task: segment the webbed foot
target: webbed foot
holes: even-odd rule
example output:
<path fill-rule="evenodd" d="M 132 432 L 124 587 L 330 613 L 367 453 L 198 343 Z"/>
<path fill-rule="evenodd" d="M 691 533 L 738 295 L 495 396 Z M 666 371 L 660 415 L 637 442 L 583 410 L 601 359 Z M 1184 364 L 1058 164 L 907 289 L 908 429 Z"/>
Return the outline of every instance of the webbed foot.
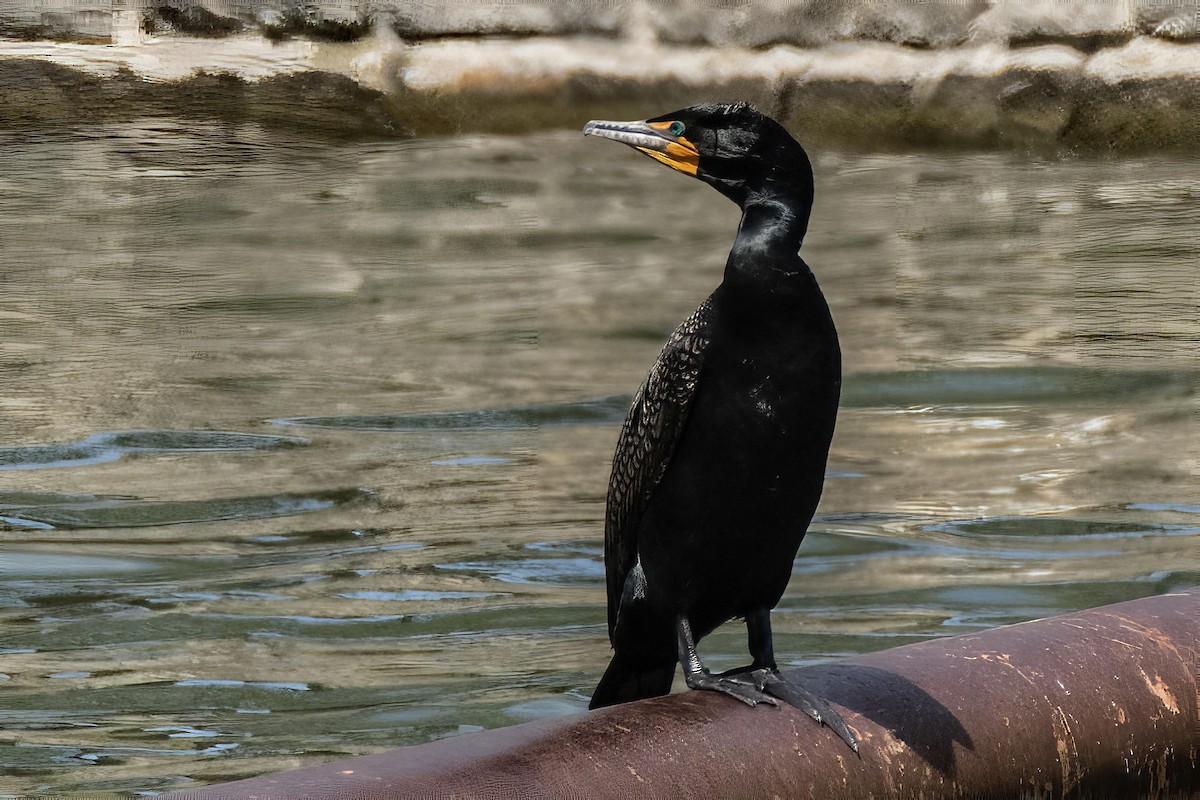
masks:
<path fill-rule="evenodd" d="M 746 674 L 748 678 L 752 675 L 755 682 L 760 684 L 764 693 L 772 697 L 777 698 L 802 711 L 819 723 L 828 727 L 842 739 L 856 754 L 860 751 L 856 738 L 839 714 L 823 699 L 788 681 L 775 669 L 760 669 Z"/>
<path fill-rule="evenodd" d="M 685 674 L 686 683 L 690 688 L 717 691 L 727 694 L 753 707 L 761 703 L 777 705 L 776 698 L 764 692 L 765 682 L 755 673 L 726 674 L 714 675 L 704 669 L 693 673 Z"/>

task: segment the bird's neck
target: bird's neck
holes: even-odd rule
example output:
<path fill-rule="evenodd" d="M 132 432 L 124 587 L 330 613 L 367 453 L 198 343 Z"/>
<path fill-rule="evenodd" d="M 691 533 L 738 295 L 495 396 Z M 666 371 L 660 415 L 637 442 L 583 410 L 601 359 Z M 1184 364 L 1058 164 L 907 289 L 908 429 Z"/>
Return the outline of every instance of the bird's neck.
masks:
<path fill-rule="evenodd" d="M 811 195 L 787 184 L 772 184 L 763 189 L 749 192 L 742 203 L 743 214 L 726 269 L 727 277 L 733 277 L 729 272 L 740 273 L 738 277 L 769 277 L 771 273 L 786 273 L 807 272 L 807 268 L 797 255 L 806 231 L 811 207 Z"/>

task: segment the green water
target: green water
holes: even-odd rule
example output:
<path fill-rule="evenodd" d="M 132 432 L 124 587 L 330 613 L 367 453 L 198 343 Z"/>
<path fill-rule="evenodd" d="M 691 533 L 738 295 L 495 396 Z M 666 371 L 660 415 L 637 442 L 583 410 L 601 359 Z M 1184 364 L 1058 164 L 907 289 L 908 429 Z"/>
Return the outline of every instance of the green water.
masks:
<path fill-rule="evenodd" d="M 716 285 L 737 220 L 734 207 L 714 192 L 620 147 L 570 134 L 330 145 L 239 127 L 155 122 L 0 140 L 0 793 L 160 792 L 581 710 L 607 659 L 600 535 L 608 461 L 625 404 L 669 331 Z M 1198 219 L 1200 189 L 1195 160 L 1041 161 L 1010 155 L 815 155 L 818 202 L 803 253 L 820 278 L 841 331 L 847 380 L 825 497 L 775 621 L 780 662 L 802 664 L 1142 596 L 1200 582 Z M 729 625 L 703 643 L 714 668 L 742 662 L 743 629 Z"/>

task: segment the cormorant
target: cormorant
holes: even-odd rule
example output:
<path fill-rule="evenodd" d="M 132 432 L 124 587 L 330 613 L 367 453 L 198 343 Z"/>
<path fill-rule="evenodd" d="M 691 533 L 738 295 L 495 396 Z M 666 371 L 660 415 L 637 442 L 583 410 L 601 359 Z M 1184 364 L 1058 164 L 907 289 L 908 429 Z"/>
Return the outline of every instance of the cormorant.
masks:
<path fill-rule="evenodd" d="M 618 439 L 607 495 L 605 541 L 609 632 L 615 655 L 592 696 L 593 708 L 669 693 L 677 662 L 682 664 L 688 687 L 722 691 L 750 705 L 783 699 L 828 725 L 857 751 L 855 737 L 827 703 L 780 677 L 773 651 L 770 612 L 785 591 L 796 554 L 820 498 L 840 393 L 840 349 L 832 316 L 812 272 L 798 254 L 813 204 L 813 173 L 806 152 L 778 123 L 744 103 L 729 105 L 702 104 L 640 122 L 590 121 L 583 132 L 625 143 L 674 169 L 705 181 L 741 207 L 742 219 L 719 286 L 671 336 L 635 397 Z M 695 644 L 726 621 L 745 618 L 752 664 L 714 676 L 701 662 Z"/>

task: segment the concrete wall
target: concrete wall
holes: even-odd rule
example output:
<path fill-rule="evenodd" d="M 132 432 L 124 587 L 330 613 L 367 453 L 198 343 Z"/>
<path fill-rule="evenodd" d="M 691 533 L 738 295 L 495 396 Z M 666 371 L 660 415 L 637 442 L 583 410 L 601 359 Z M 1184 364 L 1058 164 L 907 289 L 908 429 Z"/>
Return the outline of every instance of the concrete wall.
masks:
<path fill-rule="evenodd" d="M 290 5 L 300 6 L 315 18 L 347 20 L 369 17 L 391 21 L 402 36 L 417 38 L 500 35 L 539 36 L 587 35 L 649 38 L 673 44 L 762 47 L 782 43 L 811 47 L 839 40 L 871 40 L 938 48 L 985 40 L 1017 44 L 1047 40 L 1072 40 L 1092 48 L 1139 33 L 1178 40 L 1200 38 L 1200 7 L 1195 0 L 1132 0 L 1076 3 L 961 0 L 957 2 L 917 3 L 900 0 L 873 2 L 828 2 L 824 0 L 661 0 L 654 2 L 597 3 L 586 0 L 547 2 L 380 0 L 57 0 L 0 0 L 0 22 L 12 27 L 45 27 L 61 34 L 122 35 L 141 14 L 162 2 L 179 7 L 198 5 L 218 15 L 248 20 L 268 19 Z"/>

